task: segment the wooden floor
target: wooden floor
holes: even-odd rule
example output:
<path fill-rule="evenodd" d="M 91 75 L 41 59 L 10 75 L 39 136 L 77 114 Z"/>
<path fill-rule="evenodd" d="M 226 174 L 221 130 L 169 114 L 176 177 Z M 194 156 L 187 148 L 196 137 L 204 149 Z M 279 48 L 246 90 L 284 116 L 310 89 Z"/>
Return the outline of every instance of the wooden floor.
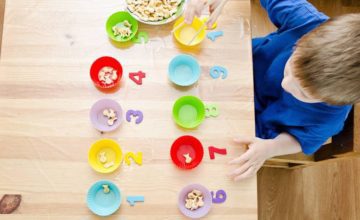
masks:
<path fill-rule="evenodd" d="M 336 162 L 329 162 L 302 169 L 290 170 L 271 168 L 262 168 L 258 174 L 258 186 L 259 220 L 336 220 L 356 220 L 360 219 L 360 159 L 347 159 Z M 330 16 L 334 16 L 346 13 L 353 13 L 360 12 L 360 0 L 342 0 L 312 0 L 311 2 L 319 9 Z M 252 24 L 253 36 L 262 36 L 276 29 L 269 21 L 265 12 L 261 7 L 258 0 L 252 0 Z"/>
<path fill-rule="evenodd" d="M 291 171 L 282 169 L 264 168 L 258 173 L 259 217 L 260 220 L 321 220 L 330 220 L 334 219 L 353 220 L 360 219 L 360 159 L 352 159 L 335 162 L 331 162 L 311 167 Z M 313 0 L 314 5 L 324 12 L 331 16 L 353 12 L 360 12 L 360 0 Z M 268 20 L 266 14 L 260 6 L 258 0 L 253 0 L 252 15 L 253 36 L 261 36 L 275 29 Z M 0 49 L 1 47 L 1 38 L 3 19 L 3 12 L 5 0 L 0 0 Z"/>

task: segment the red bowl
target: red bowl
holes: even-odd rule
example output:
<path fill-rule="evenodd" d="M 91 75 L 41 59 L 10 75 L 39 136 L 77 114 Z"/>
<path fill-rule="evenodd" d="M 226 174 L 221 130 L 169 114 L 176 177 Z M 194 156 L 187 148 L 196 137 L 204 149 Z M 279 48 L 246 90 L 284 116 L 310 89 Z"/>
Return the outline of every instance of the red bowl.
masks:
<path fill-rule="evenodd" d="M 101 57 L 94 61 L 94 62 L 91 67 L 90 71 L 90 75 L 91 79 L 96 87 L 101 90 L 106 91 L 111 91 L 119 87 L 121 78 L 122 78 L 123 70 L 122 65 L 115 58 L 107 56 L 103 56 L 105 57 Z M 118 77 L 117 78 L 112 84 L 107 85 L 99 80 L 98 76 L 99 72 L 102 68 L 107 66 L 113 68 L 118 71 L 117 72 Z"/>
<path fill-rule="evenodd" d="M 200 141 L 196 138 L 192 136 L 182 136 L 175 140 L 175 141 L 172 145 L 170 153 L 171 154 L 171 158 L 175 165 L 182 169 L 192 169 L 198 166 L 202 160 L 204 152 L 203 147 Z M 192 159 L 191 163 L 186 163 L 185 160 L 184 154 L 189 154 Z"/>

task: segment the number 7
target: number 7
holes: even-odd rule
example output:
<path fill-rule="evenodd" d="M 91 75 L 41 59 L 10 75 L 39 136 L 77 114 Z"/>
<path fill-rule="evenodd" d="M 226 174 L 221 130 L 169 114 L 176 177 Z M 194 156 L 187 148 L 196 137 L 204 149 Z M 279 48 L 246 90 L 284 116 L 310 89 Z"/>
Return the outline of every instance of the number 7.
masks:
<path fill-rule="evenodd" d="M 223 155 L 227 155 L 227 151 L 226 148 L 218 148 L 211 146 L 209 148 L 208 146 L 209 155 L 211 160 L 214 160 L 215 158 L 215 153 Z"/>

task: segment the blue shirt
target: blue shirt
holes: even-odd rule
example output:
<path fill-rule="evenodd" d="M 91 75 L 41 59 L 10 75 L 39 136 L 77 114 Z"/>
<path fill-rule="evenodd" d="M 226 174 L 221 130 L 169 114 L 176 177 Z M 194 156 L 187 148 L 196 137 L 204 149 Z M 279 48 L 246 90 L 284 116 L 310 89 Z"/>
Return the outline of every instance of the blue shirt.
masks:
<path fill-rule="evenodd" d="M 287 61 L 291 55 L 297 41 L 304 35 L 309 32 L 328 19 L 327 16 L 319 12 L 311 4 L 304 0 L 261 0 L 262 6 L 266 9 L 271 20 L 278 28 L 277 31 L 261 38 L 257 38 L 253 39 L 253 49 L 255 92 L 256 130 L 257 137 L 265 139 L 273 139 L 281 133 L 286 132 L 295 137 L 300 144 L 305 154 L 311 154 L 318 150 L 327 139 L 341 131 L 350 110 L 352 106 L 332 106 L 325 103 L 319 103 L 309 104 L 298 100 L 282 88 L 281 83 L 284 76 L 284 68 Z"/>

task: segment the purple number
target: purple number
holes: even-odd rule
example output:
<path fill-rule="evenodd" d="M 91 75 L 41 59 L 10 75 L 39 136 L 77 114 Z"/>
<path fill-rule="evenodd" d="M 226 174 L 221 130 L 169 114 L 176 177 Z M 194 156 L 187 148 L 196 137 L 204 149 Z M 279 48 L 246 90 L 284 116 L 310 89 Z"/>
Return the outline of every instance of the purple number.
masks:
<path fill-rule="evenodd" d="M 135 123 L 138 124 L 140 124 L 143 120 L 143 113 L 141 111 L 135 110 L 128 110 L 126 114 L 126 120 L 129 122 L 131 122 L 132 117 L 135 117 L 136 119 Z"/>
<path fill-rule="evenodd" d="M 211 191 L 212 198 L 212 202 L 215 203 L 222 203 L 226 201 L 227 196 L 225 191 L 223 190 L 220 190 L 216 191 L 216 192 L 215 196 L 213 191 Z"/>

